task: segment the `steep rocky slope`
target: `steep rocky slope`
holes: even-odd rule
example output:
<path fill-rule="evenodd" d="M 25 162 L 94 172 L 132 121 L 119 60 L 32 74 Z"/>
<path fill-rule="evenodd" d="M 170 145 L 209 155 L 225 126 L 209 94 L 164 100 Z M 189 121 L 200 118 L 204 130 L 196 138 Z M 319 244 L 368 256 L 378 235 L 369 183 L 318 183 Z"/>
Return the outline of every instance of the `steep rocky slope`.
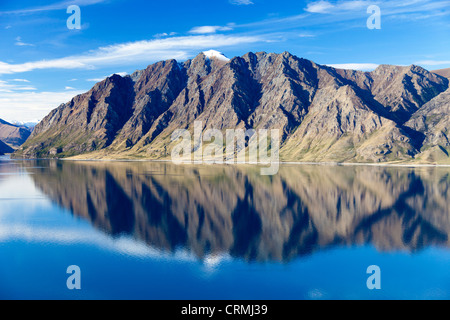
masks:
<path fill-rule="evenodd" d="M 450 119 L 450 89 L 430 101 L 426 104 L 417 112 L 413 116 L 413 117 L 405 124 L 414 130 L 423 134 L 424 138 L 420 156 L 424 161 L 439 162 L 446 162 L 450 163 L 449 159 L 450 145 L 449 137 Z"/>
<path fill-rule="evenodd" d="M 261 52 L 248 54 L 228 60 L 210 55 L 200 54 L 192 60 L 181 63 L 171 60 L 157 63 L 126 77 L 115 75 L 95 85 L 93 89 L 52 111 L 35 129 L 32 135 L 16 155 L 28 157 L 63 157 L 79 155 L 90 158 L 166 158 L 176 142 L 170 142 L 171 133 L 177 129 L 193 130 L 194 121 L 202 121 L 203 130 L 212 128 L 222 130 L 239 128 L 246 129 L 279 129 L 282 137 L 281 159 L 292 161 L 350 161 L 377 162 L 424 159 L 421 155 L 426 133 L 406 123 L 428 103 L 448 89 L 450 80 L 416 66 L 400 67 L 383 65 L 372 72 L 363 72 L 332 69 L 292 55 L 287 52 L 279 54 Z"/>

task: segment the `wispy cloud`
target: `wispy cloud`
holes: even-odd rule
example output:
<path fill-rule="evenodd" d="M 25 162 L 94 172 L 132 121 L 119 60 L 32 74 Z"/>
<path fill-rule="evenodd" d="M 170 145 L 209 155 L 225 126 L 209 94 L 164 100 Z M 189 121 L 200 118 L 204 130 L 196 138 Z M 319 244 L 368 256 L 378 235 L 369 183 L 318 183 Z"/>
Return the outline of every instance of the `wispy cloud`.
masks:
<path fill-rule="evenodd" d="M 336 6 L 332 4 L 327 1 L 320 1 L 316 2 L 313 2 L 308 4 L 305 10 L 305 11 L 313 13 L 327 13 L 334 9 L 335 7 Z"/>
<path fill-rule="evenodd" d="M 332 1 L 321 0 L 319 1 L 311 2 L 306 6 L 305 11 L 318 14 L 334 14 L 344 18 L 343 12 L 348 14 L 358 12 L 362 14 L 367 14 L 365 9 L 372 5 L 378 5 L 382 11 L 383 16 L 401 16 L 405 19 L 408 14 L 415 14 L 419 13 L 427 18 L 431 18 L 437 15 L 443 15 L 446 13 L 441 10 L 450 10 L 450 1 L 446 0 L 404 0 L 396 1 L 378 0 L 374 1 L 360 0 L 350 1 L 346 0 Z M 412 15 L 412 19 L 417 19 L 417 16 Z"/>
<path fill-rule="evenodd" d="M 171 36 L 170 37 L 177 35 L 177 33 L 175 32 L 171 32 L 169 33 L 159 33 L 154 35 L 155 38 L 160 38 L 167 37 Z"/>
<path fill-rule="evenodd" d="M 21 37 L 20 36 L 15 39 L 16 40 L 15 45 L 18 46 L 33 46 L 35 45 L 23 42 Z"/>
<path fill-rule="evenodd" d="M 28 85 L 26 86 L 22 85 L 12 84 L 10 82 L 6 81 L 0 80 L 0 92 L 5 93 L 5 92 L 8 93 L 27 91 L 33 91 L 37 90 L 36 88 Z"/>
<path fill-rule="evenodd" d="M 24 82 L 28 83 L 31 81 L 24 79 L 13 79 L 10 81 L 20 82 Z"/>
<path fill-rule="evenodd" d="M 254 4 L 252 0 L 229 0 L 230 3 L 234 5 L 250 5 Z"/>
<path fill-rule="evenodd" d="M 110 77 L 114 74 L 109 74 L 111 75 L 99 78 L 94 78 L 88 79 L 85 81 L 92 82 L 99 82 L 104 80 L 108 77 Z M 129 73 L 125 72 L 121 72 L 117 73 L 114 73 L 121 76 L 122 77 L 124 77 Z"/>
<path fill-rule="evenodd" d="M 149 62 L 167 59 L 178 59 L 185 60 L 191 55 L 197 53 L 203 49 L 219 48 L 266 41 L 261 36 L 210 35 L 204 35 L 202 36 L 190 36 L 132 42 L 102 47 L 77 56 L 71 56 L 58 59 L 35 61 L 18 64 L 12 64 L 0 61 L 0 74 L 10 74 L 47 69 L 94 69 L 101 66 L 108 66 L 132 64 L 143 62 Z"/>
<path fill-rule="evenodd" d="M 423 61 L 418 61 L 413 64 L 424 66 L 439 66 L 450 65 L 450 60 L 421 60 Z"/>
<path fill-rule="evenodd" d="M 382 13 L 383 19 L 404 23 L 405 20 L 414 21 L 420 19 L 424 21 L 436 22 L 437 18 L 444 17 L 450 14 L 450 0 L 403 0 L 399 1 L 377 0 L 372 1 L 360 0 L 347 0 L 331 1 L 322 0 L 310 2 L 304 6 L 303 13 L 299 13 L 289 16 L 261 20 L 248 23 L 234 25 L 232 29 L 253 29 L 255 33 L 261 34 L 266 33 L 283 32 L 297 28 L 320 26 L 324 31 L 335 32 L 340 22 L 340 27 L 352 28 L 356 25 L 360 27 L 366 28 L 366 21 L 368 17 L 367 9 L 371 4 L 379 5 Z M 355 21 L 356 24 L 350 24 L 349 21 Z"/>
<path fill-rule="evenodd" d="M 0 106 L 7 106 L 7 108 L 2 108 L 1 111 L 3 119 L 19 120 L 28 121 L 32 119 L 41 119 L 47 115 L 51 110 L 59 106 L 61 103 L 69 101 L 75 96 L 84 92 L 81 91 L 73 90 L 65 90 L 61 92 L 32 92 L 26 91 L 22 92 L 0 91 Z"/>
<path fill-rule="evenodd" d="M 195 27 L 190 30 L 189 33 L 194 34 L 210 34 L 215 33 L 219 31 L 227 31 L 234 30 L 229 26 L 197 26 L 199 27 Z"/>
<path fill-rule="evenodd" d="M 71 5 L 86 6 L 93 5 L 105 2 L 108 0 L 71 0 L 67 1 L 58 2 L 48 5 L 36 7 L 27 8 L 18 10 L 6 11 L 0 11 L 0 15 L 17 15 L 30 14 L 48 11 L 67 9 L 67 7 Z"/>
<path fill-rule="evenodd" d="M 364 71 L 371 71 L 375 69 L 379 66 L 378 64 L 368 63 L 349 63 L 345 64 L 328 64 L 326 65 L 337 69 L 355 70 Z"/>
<path fill-rule="evenodd" d="M 95 82 L 95 83 L 103 81 L 103 80 L 107 78 L 105 77 L 103 78 L 96 78 L 86 79 L 86 81 L 91 82 Z"/>
<path fill-rule="evenodd" d="M 303 33 L 299 34 L 299 37 L 302 38 L 312 38 L 316 37 L 316 35 L 308 33 Z"/>

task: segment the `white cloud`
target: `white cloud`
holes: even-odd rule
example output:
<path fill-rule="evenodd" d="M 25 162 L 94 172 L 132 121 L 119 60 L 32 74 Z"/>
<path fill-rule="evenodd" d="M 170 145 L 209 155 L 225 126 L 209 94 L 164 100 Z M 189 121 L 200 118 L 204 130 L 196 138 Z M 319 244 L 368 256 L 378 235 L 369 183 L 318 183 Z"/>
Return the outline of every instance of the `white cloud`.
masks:
<path fill-rule="evenodd" d="M 67 87 L 66 85 L 65 90 L 75 90 L 75 88 L 68 86 Z"/>
<path fill-rule="evenodd" d="M 100 78 L 94 78 L 88 79 L 85 81 L 92 82 L 100 82 L 113 75 L 115 74 L 109 74 L 111 75 Z M 117 73 L 114 73 L 121 76 L 122 77 L 124 77 L 129 74 L 126 72 L 121 72 Z"/>
<path fill-rule="evenodd" d="M 13 93 L 11 92 L 20 91 L 33 91 L 37 90 L 36 88 L 29 86 L 18 85 L 14 84 L 10 84 L 10 83 L 6 81 L 0 80 L 0 92 Z M 16 79 L 19 80 L 21 79 Z"/>
<path fill-rule="evenodd" d="M 361 0 L 353 1 L 339 1 L 334 4 L 328 1 L 320 0 L 321 1 L 312 2 L 307 5 L 305 11 L 312 13 L 327 13 L 347 11 L 360 10 L 366 8 L 372 4 L 376 4 L 372 1 L 365 1 Z"/>
<path fill-rule="evenodd" d="M 254 4 L 252 0 L 229 0 L 230 3 L 234 5 L 250 5 Z"/>
<path fill-rule="evenodd" d="M 194 34 L 210 34 L 215 33 L 219 31 L 227 31 L 234 30 L 229 26 L 197 26 L 199 27 L 195 27 L 190 30 L 189 33 Z"/>
<path fill-rule="evenodd" d="M 159 33 L 154 35 L 155 38 L 161 38 L 165 37 L 174 36 L 178 34 L 175 32 L 171 32 L 169 33 Z"/>
<path fill-rule="evenodd" d="M 420 61 L 413 63 L 417 65 L 432 66 L 450 65 L 450 60 L 444 60 L 440 61 L 434 60 L 422 60 L 424 61 Z"/>
<path fill-rule="evenodd" d="M 15 45 L 18 46 L 35 46 L 32 44 L 26 43 L 22 41 L 21 37 L 20 36 L 16 38 L 16 40 Z"/>
<path fill-rule="evenodd" d="M 434 17 L 448 14 L 448 9 L 450 9 L 450 1 L 446 0 L 404 0 L 398 1 L 376 0 L 378 1 L 360 0 L 350 1 L 346 0 L 332 1 L 321 0 L 309 3 L 305 9 L 305 11 L 312 13 L 317 13 L 326 14 L 335 13 L 340 15 L 344 19 L 349 18 L 342 13 L 347 13 L 349 14 L 358 12 L 363 15 L 367 14 L 365 9 L 372 5 L 378 5 L 381 9 L 384 17 L 391 17 L 416 20 L 420 17 L 423 19 L 430 19 Z"/>
<path fill-rule="evenodd" d="M 14 79 L 10 81 L 20 82 L 23 82 L 30 83 L 30 81 L 25 79 Z"/>
<path fill-rule="evenodd" d="M 327 1 L 319 1 L 317 2 L 313 2 L 308 4 L 306 9 L 304 10 L 311 13 L 327 13 L 331 11 L 331 9 L 333 9 L 336 7 Z"/>
<path fill-rule="evenodd" d="M 364 9 L 368 7 L 372 4 L 379 3 L 379 1 L 377 2 L 361 0 L 351 1 L 339 1 L 335 3 L 332 3 L 328 1 L 322 0 L 320 1 L 312 2 L 307 5 L 305 11 L 312 13 L 330 13 L 335 12 L 350 11 L 359 10 L 366 14 Z"/>
<path fill-rule="evenodd" d="M 61 104 L 70 101 L 75 96 L 84 92 L 81 91 L 72 90 L 66 90 L 62 92 L 25 92 L 1 91 L 0 89 L 0 111 L 2 119 L 11 119 L 16 120 L 29 121 L 32 119 L 42 119 L 52 110 Z"/>
<path fill-rule="evenodd" d="M 374 4 L 379 5 L 382 11 L 383 19 L 390 19 L 404 24 L 404 20 L 415 21 L 419 15 L 422 21 L 436 22 L 436 18 L 440 18 L 441 23 L 445 23 L 443 16 L 450 15 L 450 0 L 413 0 L 391 1 L 384 0 L 364 1 L 326 1 L 324 0 L 311 2 L 305 6 L 303 13 L 281 18 L 271 18 L 249 23 L 234 25 L 233 29 L 251 28 L 261 34 L 270 35 L 275 38 L 277 30 L 281 34 L 286 32 L 287 29 L 292 30 L 296 27 L 301 28 L 300 30 L 310 26 L 318 26 L 333 25 L 342 22 L 353 21 L 357 21 L 358 25 L 365 27 L 366 20 L 369 16 L 367 13 L 367 6 Z M 394 19 L 397 15 L 403 15 L 402 20 Z M 335 32 L 334 25 L 328 29 L 331 32 Z M 347 27 L 351 28 L 353 24 L 348 23 Z"/>
<path fill-rule="evenodd" d="M 378 3 L 375 1 L 343 1 L 343 2 L 337 4 L 338 9 L 343 10 L 356 10 L 367 9 L 369 6 Z"/>
<path fill-rule="evenodd" d="M 120 44 L 103 47 L 93 50 L 81 55 L 65 57 L 58 59 L 35 61 L 18 64 L 12 64 L 0 61 L 0 74 L 12 74 L 36 70 L 51 69 L 94 69 L 101 66 L 110 66 L 132 64 L 143 62 L 147 63 L 167 59 L 175 59 L 184 60 L 193 54 L 197 54 L 203 49 L 208 49 L 212 47 L 218 48 L 260 42 L 264 41 L 260 36 L 247 36 L 203 35 L 201 36 L 189 36 L 139 41 Z"/>
<path fill-rule="evenodd" d="M 52 4 L 38 7 L 9 11 L 0 11 L 0 15 L 17 15 L 30 14 L 37 13 L 45 11 L 51 11 L 58 10 L 67 9 L 67 7 L 71 5 L 86 6 L 102 3 L 108 0 L 68 0 L 66 1 L 59 2 Z"/>
<path fill-rule="evenodd" d="M 327 64 L 327 66 L 334 67 L 332 68 L 339 69 L 355 70 L 364 71 L 371 71 L 375 69 L 379 66 L 378 64 L 368 63 L 349 63 L 347 64 Z"/>
<path fill-rule="evenodd" d="M 95 83 L 103 81 L 103 80 L 107 78 L 105 77 L 103 78 L 96 78 L 86 79 L 86 81 L 91 82 L 95 82 Z"/>
<path fill-rule="evenodd" d="M 299 37 L 304 38 L 312 38 L 316 37 L 315 35 L 307 33 L 303 33 L 299 34 Z"/>
<path fill-rule="evenodd" d="M 23 87 L 16 87 L 16 89 L 14 90 L 19 91 L 34 91 L 38 90 L 34 87 L 29 86 L 25 86 Z"/>

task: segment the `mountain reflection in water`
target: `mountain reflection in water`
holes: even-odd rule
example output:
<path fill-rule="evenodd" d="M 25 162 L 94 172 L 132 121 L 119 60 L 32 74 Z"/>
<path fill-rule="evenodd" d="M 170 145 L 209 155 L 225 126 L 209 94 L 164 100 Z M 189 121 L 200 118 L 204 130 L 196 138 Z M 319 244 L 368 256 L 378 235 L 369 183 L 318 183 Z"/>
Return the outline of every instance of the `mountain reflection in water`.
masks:
<path fill-rule="evenodd" d="M 201 259 L 210 254 L 225 254 L 248 261 L 286 261 L 330 247 L 370 244 L 384 251 L 405 250 L 413 252 L 429 246 L 449 247 L 450 221 L 449 200 L 450 168 L 415 168 L 351 166 L 283 165 L 276 176 L 260 176 L 260 168 L 249 166 L 177 166 L 169 163 L 147 162 L 97 162 L 37 161 L 27 162 L 36 186 L 56 203 L 68 209 L 75 215 L 90 221 L 93 226 L 113 236 L 126 234 L 168 253 L 184 247 Z"/>

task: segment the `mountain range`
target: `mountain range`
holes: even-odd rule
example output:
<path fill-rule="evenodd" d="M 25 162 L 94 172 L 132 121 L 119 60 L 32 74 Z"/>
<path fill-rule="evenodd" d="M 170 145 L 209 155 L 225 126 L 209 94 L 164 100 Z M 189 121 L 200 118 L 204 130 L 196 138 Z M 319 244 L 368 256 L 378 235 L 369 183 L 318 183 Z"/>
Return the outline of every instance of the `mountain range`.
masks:
<path fill-rule="evenodd" d="M 89 91 L 76 97 L 52 111 L 37 125 L 29 138 L 12 156 L 30 158 L 59 158 L 68 157 L 98 159 L 163 159 L 168 156 L 175 143 L 170 141 L 171 133 L 177 129 L 193 130 L 194 121 L 201 121 L 204 129 L 279 129 L 281 133 L 281 161 L 349 162 L 389 162 L 450 163 L 450 143 L 448 139 L 450 91 L 449 79 L 415 65 L 405 67 L 401 66 L 381 65 L 372 72 L 343 70 L 317 64 L 309 60 L 297 57 L 287 52 L 280 54 L 260 52 L 228 59 L 210 50 L 182 63 L 172 60 L 158 62 L 127 76 L 113 75 L 98 83 Z"/>

